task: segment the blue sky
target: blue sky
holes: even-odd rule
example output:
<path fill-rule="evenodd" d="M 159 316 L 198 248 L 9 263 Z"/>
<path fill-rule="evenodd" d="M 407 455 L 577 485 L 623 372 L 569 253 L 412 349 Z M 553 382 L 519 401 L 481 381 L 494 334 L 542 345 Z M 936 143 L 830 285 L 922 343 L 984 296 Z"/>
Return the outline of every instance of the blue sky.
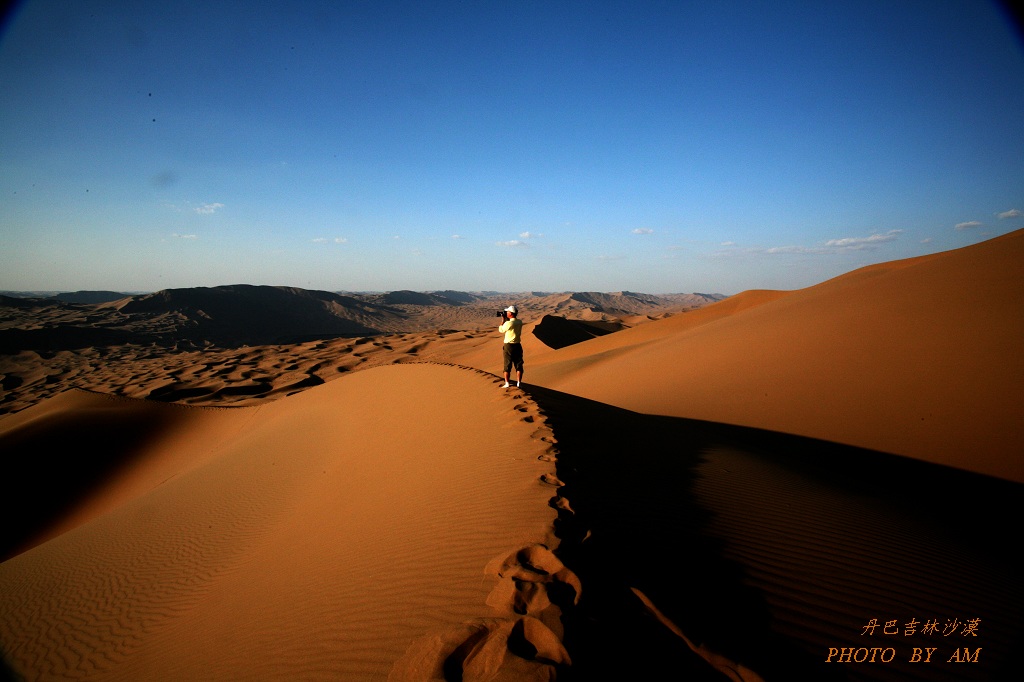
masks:
<path fill-rule="evenodd" d="M 28 0 L 17 5 L 0 33 L 0 290 L 149 290 L 242 283 L 338 290 L 424 290 L 718 292 L 805 287 L 868 264 L 961 247 L 1024 227 L 1024 51 L 1018 31 L 999 6 L 979 0 L 692 2 L 277 2 L 173 2 Z"/>

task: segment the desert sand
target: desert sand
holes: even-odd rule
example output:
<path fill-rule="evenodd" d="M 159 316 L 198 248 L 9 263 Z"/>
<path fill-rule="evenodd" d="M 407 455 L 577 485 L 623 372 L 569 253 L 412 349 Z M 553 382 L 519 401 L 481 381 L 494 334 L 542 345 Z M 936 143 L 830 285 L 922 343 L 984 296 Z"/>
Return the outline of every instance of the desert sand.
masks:
<path fill-rule="evenodd" d="M 690 309 L 603 312 L 599 301 L 571 308 L 564 299 L 522 308 L 526 370 L 523 388 L 501 389 L 498 320 L 451 319 L 429 329 L 269 344 L 158 347 L 108 332 L 64 348 L 44 328 L 17 329 L 3 338 L 36 340 L 0 354 L 0 452 L 5 484 L 0 570 L 0 675 L 25 680 L 523 680 L 535 679 L 838 680 L 994 680 L 1011 678 L 1024 627 L 1014 522 L 1024 507 L 1024 305 L 1024 231 L 953 251 L 869 267 L 798 291 L 751 291 Z"/>

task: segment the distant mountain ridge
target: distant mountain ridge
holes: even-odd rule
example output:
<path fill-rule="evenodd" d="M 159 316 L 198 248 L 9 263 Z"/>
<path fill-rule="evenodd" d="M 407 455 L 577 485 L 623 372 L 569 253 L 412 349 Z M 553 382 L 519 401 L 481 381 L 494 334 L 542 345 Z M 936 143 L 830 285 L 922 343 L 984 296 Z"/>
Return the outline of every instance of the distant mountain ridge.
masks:
<path fill-rule="evenodd" d="M 0 291 L 0 298 L 29 299 L 51 299 L 65 302 L 93 304 L 111 301 L 135 295 L 142 295 L 150 292 L 123 292 L 100 290 L 82 290 L 72 292 L 50 291 Z"/>
<path fill-rule="evenodd" d="M 177 314 L 184 318 L 183 330 L 188 332 L 187 337 L 223 344 L 227 343 L 244 344 L 289 343 L 328 337 L 380 334 L 382 322 L 399 320 L 403 317 L 399 311 L 352 297 L 329 292 L 288 287 L 245 285 L 227 285 L 207 288 L 171 289 L 108 304 L 123 313 Z"/>
<path fill-rule="evenodd" d="M 462 292 L 453 291 L 433 292 L 419 292 L 408 290 L 400 290 L 366 297 L 367 300 L 379 302 L 384 305 L 419 305 L 426 306 L 449 305 L 460 306 L 474 303 L 483 300 L 485 296 Z"/>
<path fill-rule="evenodd" d="M 111 291 L 77 291 L 73 292 L 59 293 L 50 297 L 57 300 L 73 303 L 97 304 L 122 299 L 133 294 Z"/>
<path fill-rule="evenodd" d="M 166 289 L 154 293 L 126 295 L 115 292 L 78 292 L 41 298 L 0 296 L 0 352 L 17 352 L 24 349 L 56 350 L 128 343 L 171 345 L 183 344 L 187 347 L 285 344 L 340 337 L 353 337 L 443 329 L 480 329 L 493 325 L 495 311 L 513 303 L 519 306 L 524 321 L 537 321 L 548 315 L 609 324 L 600 330 L 622 328 L 622 318 L 664 315 L 699 307 L 726 297 L 701 294 L 654 295 L 631 292 L 570 292 L 545 294 L 444 291 L 420 292 L 405 290 L 381 293 L 342 293 L 283 286 L 234 284 L 221 286 Z"/>

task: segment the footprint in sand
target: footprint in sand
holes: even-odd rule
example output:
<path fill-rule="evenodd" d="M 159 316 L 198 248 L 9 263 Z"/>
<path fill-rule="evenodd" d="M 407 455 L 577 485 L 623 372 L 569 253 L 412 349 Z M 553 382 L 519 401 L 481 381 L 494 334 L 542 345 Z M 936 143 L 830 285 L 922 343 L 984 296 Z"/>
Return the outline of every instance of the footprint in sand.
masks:
<path fill-rule="evenodd" d="M 437 682 L 451 680 L 470 682 L 487 680 L 548 681 L 556 678 L 559 667 L 571 665 L 570 657 L 557 635 L 539 621 L 529 616 L 515 619 L 490 619 L 464 625 L 460 628 L 438 636 L 428 637 L 416 641 L 394 665 L 388 676 L 388 682 Z"/>
<path fill-rule="evenodd" d="M 565 485 L 555 474 L 551 473 L 545 473 L 540 476 L 540 481 L 546 484 L 558 487 L 564 486 Z"/>
<path fill-rule="evenodd" d="M 562 641 L 561 612 L 578 603 L 581 587 L 578 579 L 544 544 L 531 544 L 497 557 L 488 563 L 486 572 L 500 581 L 486 601 L 505 616 L 468 623 L 451 631 L 418 639 L 394 665 L 388 677 L 389 682 L 459 680 L 466 682 L 477 680 L 553 680 L 560 669 L 571 665 L 571 658 Z"/>
<path fill-rule="evenodd" d="M 461 668 L 460 680 L 522 679 L 551 679 L 549 665 L 571 665 L 570 657 L 556 634 L 535 618 L 524 617 L 511 621 L 502 622 L 498 626 L 488 630 L 476 641 L 455 651 L 446 661 L 446 669 Z"/>
<path fill-rule="evenodd" d="M 551 430 L 546 428 L 539 428 L 530 435 L 531 438 L 548 443 L 555 443 L 556 441 L 552 434 Z"/>
<path fill-rule="evenodd" d="M 512 408 L 517 412 L 523 414 L 522 421 L 529 423 L 533 423 L 535 419 L 537 412 L 531 404 L 527 403 L 519 403 Z"/>
<path fill-rule="evenodd" d="M 511 609 L 515 614 L 538 615 L 553 604 L 560 608 L 576 605 L 581 592 L 581 585 L 576 575 L 563 564 L 548 547 L 542 544 L 531 544 L 490 561 L 485 572 L 498 577 L 499 582 L 487 600 L 487 604 L 497 609 Z"/>
<path fill-rule="evenodd" d="M 551 504 L 554 508 L 564 511 L 571 514 L 575 514 L 575 512 L 572 508 L 567 498 L 560 496 L 558 496 L 552 499 Z"/>

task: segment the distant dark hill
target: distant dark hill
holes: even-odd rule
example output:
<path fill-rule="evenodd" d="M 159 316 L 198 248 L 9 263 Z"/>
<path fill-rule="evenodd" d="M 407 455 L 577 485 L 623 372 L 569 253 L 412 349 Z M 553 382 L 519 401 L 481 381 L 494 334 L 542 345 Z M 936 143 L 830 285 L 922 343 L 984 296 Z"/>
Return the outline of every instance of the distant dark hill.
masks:
<path fill-rule="evenodd" d="M 43 299 L 19 297 L 3 295 L 0 295 L 0 306 L 21 309 L 29 309 L 47 305 L 49 303 Z"/>
<path fill-rule="evenodd" d="M 47 298 L 59 294 L 59 291 L 22 291 L 0 290 L 0 297 L 7 298 L 23 299 L 30 298 Z"/>
<path fill-rule="evenodd" d="M 93 304 L 102 303 L 119 300 L 130 296 L 130 294 L 110 291 L 78 291 L 59 293 L 49 298 L 65 302 L 74 303 Z"/>
<path fill-rule="evenodd" d="M 292 343 L 334 336 L 374 335 L 381 332 L 376 322 L 401 319 L 401 313 L 385 307 L 336 293 L 287 287 L 244 285 L 170 289 L 143 296 L 133 297 L 117 307 L 122 314 L 174 315 L 181 318 L 179 337 L 207 341 L 223 345 Z"/>
<path fill-rule="evenodd" d="M 407 290 L 397 290 L 399 291 L 388 292 L 375 296 L 370 299 L 383 305 L 409 305 L 430 306 L 459 304 L 454 303 L 434 294 Z"/>
<path fill-rule="evenodd" d="M 449 290 L 431 292 L 434 296 L 439 297 L 449 304 L 472 304 L 484 300 L 484 296 L 474 294 L 466 292 Z"/>
<path fill-rule="evenodd" d="M 559 316 L 545 315 L 534 329 L 534 334 L 539 340 L 552 349 L 558 349 L 597 337 L 621 330 L 624 326 L 620 324 L 596 322 L 568 319 Z"/>
<path fill-rule="evenodd" d="M 675 304 L 693 308 L 699 307 L 720 301 L 729 297 L 719 293 L 677 293 L 675 294 L 662 294 L 658 295 L 659 299 L 670 301 Z"/>
<path fill-rule="evenodd" d="M 657 296 L 624 291 L 611 293 L 587 292 L 576 292 L 571 294 L 570 299 L 586 304 L 597 311 L 620 314 L 634 314 L 658 305 L 664 305 L 664 301 L 659 300 Z"/>
<path fill-rule="evenodd" d="M 629 316 L 674 308 L 687 307 L 690 303 L 672 298 L 624 291 L 608 293 L 587 291 L 589 292 L 563 292 L 544 295 L 536 300 L 537 304 L 561 312 L 588 311 L 606 316 Z"/>
<path fill-rule="evenodd" d="M 119 325 L 123 320 L 115 317 L 93 304 L 72 303 L 46 297 L 36 298 L 19 298 L 0 295 L 0 354 L 14 354 L 24 350 L 31 350 L 48 352 L 102 345 L 131 343 L 133 334 Z"/>

